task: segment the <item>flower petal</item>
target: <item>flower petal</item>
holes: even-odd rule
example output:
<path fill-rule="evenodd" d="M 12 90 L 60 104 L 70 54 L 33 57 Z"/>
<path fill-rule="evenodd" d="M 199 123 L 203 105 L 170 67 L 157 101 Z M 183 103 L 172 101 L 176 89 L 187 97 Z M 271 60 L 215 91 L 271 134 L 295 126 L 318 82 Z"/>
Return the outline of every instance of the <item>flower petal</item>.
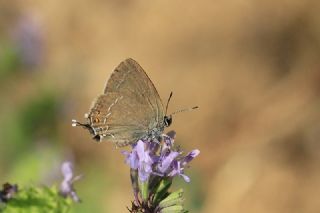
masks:
<path fill-rule="evenodd" d="M 64 177 L 64 181 L 71 181 L 73 176 L 73 166 L 71 162 L 67 161 L 65 163 L 64 161 L 61 167 L 61 171 Z"/>
<path fill-rule="evenodd" d="M 182 176 L 184 180 L 188 183 L 191 181 L 190 179 L 187 175 L 181 174 L 180 173 L 181 178 Z"/>
<path fill-rule="evenodd" d="M 184 166 L 192 160 L 201 153 L 200 152 L 198 149 L 194 149 L 196 150 L 193 150 L 187 154 L 181 162 L 182 162 L 182 166 Z"/>
<path fill-rule="evenodd" d="M 171 151 L 173 152 L 171 152 L 166 156 L 164 158 L 162 161 L 162 162 L 159 163 L 158 168 L 161 173 L 166 173 L 168 169 L 171 165 L 173 161 L 179 154 L 179 152 Z"/>

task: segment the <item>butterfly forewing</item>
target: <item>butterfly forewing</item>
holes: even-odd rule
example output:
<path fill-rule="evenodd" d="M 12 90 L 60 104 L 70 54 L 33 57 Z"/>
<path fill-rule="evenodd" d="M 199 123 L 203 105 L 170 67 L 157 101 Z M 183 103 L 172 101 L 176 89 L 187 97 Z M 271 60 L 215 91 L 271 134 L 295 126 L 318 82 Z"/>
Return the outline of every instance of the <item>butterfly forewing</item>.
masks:
<path fill-rule="evenodd" d="M 139 107 L 143 107 L 143 109 L 149 117 L 146 118 L 152 118 L 156 121 L 163 120 L 164 113 L 162 103 L 159 95 L 153 84 L 145 72 L 142 68 L 137 62 L 132 59 L 126 59 L 115 69 L 106 85 L 104 93 L 108 95 L 111 91 L 120 94 L 125 94 L 132 100 L 136 101 Z"/>
<path fill-rule="evenodd" d="M 153 84 L 147 75 L 137 62 L 132 59 L 127 59 L 120 64 L 114 71 L 108 81 L 103 95 L 99 96 L 90 109 L 88 118 L 90 119 L 91 125 L 95 130 L 97 134 L 102 135 L 106 140 L 114 142 L 118 146 L 125 146 L 145 137 L 149 131 L 155 128 L 164 128 L 163 122 L 164 112 L 162 103 L 158 93 Z"/>

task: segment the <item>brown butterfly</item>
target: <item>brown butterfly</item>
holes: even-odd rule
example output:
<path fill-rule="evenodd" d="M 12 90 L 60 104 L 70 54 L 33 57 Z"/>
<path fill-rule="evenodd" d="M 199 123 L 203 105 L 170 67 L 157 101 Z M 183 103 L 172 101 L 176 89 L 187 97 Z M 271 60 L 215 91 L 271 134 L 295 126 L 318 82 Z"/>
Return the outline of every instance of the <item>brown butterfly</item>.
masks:
<path fill-rule="evenodd" d="M 88 114 L 84 114 L 87 121 L 84 125 L 73 119 L 73 126 L 81 126 L 89 130 L 95 140 L 100 141 L 105 140 L 113 142 L 119 147 L 134 143 L 139 139 L 146 140 L 161 140 L 161 135 L 165 127 L 168 127 L 172 121 L 172 116 L 166 116 L 164 110 L 159 94 L 151 81 L 140 65 L 134 60 L 129 58 L 122 62 L 113 72 L 107 83 L 103 94 L 99 96 L 93 103 Z"/>
<path fill-rule="evenodd" d="M 85 116 L 87 122 L 83 124 L 72 119 L 72 126 L 81 126 L 89 130 L 95 140 L 99 142 L 106 140 L 115 143 L 119 148 L 137 142 L 139 139 L 151 141 L 152 140 L 161 141 L 162 135 L 164 128 L 169 126 L 172 122 L 172 115 L 178 112 L 166 115 L 168 104 L 173 93 L 171 93 L 167 103 L 165 112 L 159 95 L 155 87 L 141 66 L 134 60 L 130 58 L 120 63 L 115 69 L 111 75 L 107 83 L 103 94 L 99 96 L 93 103 L 89 111 Z M 198 108 L 194 106 L 192 109 Z M 186 110 L 180 110 L 179 112 Z"/>

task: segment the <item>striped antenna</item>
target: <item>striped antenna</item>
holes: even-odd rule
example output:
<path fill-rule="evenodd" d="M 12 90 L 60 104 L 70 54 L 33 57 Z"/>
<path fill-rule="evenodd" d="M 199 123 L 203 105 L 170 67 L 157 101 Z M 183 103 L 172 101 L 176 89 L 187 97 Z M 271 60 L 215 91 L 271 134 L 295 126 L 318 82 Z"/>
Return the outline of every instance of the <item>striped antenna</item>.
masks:
<path fill-rule="evenodd" d="M 170 114 L 172 115 L 182 112 L 189 111 L 199 108 L 198 106 L 194 106 L 194 107 L 182 109 L 174 112 Z"/>

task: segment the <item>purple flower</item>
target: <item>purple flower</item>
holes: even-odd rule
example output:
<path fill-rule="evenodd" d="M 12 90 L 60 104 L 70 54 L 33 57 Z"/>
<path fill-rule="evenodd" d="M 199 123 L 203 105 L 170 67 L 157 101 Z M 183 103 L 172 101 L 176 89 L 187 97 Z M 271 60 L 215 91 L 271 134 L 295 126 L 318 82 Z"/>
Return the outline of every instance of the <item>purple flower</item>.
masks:
<path fill-rule="evenodd" d="M 174 177 L 178 176 L 183 178 L 186 182 L 190 182 L 190 178 L 184 174 L 184 170 L 188 163 L 201 153 L 197 148 L 186 155 L 178 148 L 174 146 L 175 131 L 171 131 L 169 135 L 163 135 L 163 142 L 155 141 L 144 141 L 140 140 L 135 144 L 133 146 L 131 152 L 126 151 L 122 152 L 126 157 L 125 162 L 131 167 L 130 176 L 134 194 L 134 198 L 130 212 L 168 212 L 173 210 L 177 210 L 174 212 L 186 212 L 182 206 L 183 200 L 183 194 L 181 189 L 175 192 L 170 192 L 169 189 L 172 183 Z"/>
<path fill-rule="evenodd" d="M 179 176 L 183 177 L 186 182 L 190 182 L 190 178 L 188 176 L 184 175 L 183 171 L 183 167 L 181 167 L 181 162 L 179 161 L 174 161 L 173 163 L 173 167 L 172 171 L 167 175 L 170 176 L 175 176 L 179 175 Z"/>
<path fill-rule="evenodd" d="M 152 148 L 154 148 L 153 146 L 140 140 L 139 140 L 135 146 L 133 146 L 133 148 L 132 152 L 123 152 L 124 155 L 126 155 L 126 163 L 129 164 L 132 169 L 138 169 L 138 173 L 140 181 L 144 182 L 148 180 L 149 177 L 152 172 L 152 166 L 154 162 L 154 160 L 150 153 L 153 150 L 148 149 L 148 146 Z"/>
<path fill-rule="evenodd" d="M 165 176 L 169 176 L 173 177 L 175 176 L 179 176 L 183 177 L 186 182 L 190 182 L 190 178 L 183 173 L 184 167 L 198 155 L 199 155 L 200 151 L 196 149 L 188 153 L 185 157 L 181 158 L 181 152 L 173 151 L 173 147 L 175 132 L 172 132 L 170 136 L 166 135 L 165 137 L 164 135 L 164 142 L 161 148 L 160 156 L 159 161 L 157 166 L 157 170 L 156 174 L 159 174 Z M 177 159 L 181 159 L 182 160 L 177 160 Z"/>
<path fill-rule="evenodd" d="M 158 172 L 168 176 L 174 177 L 175 176 L 179 176 L 183 177 L 186 182 L 190 182 L 190 178 L 184 174 L 184 166 L 185 166 L 200 153 L 200 151 L 196 149 L 187 154 L 187 155 L 180 160 L 177 160 L 177 157 L 182 154 L 181 153 L 174 151 L 172 151 L 168 154 L 163 159 L 158 165 Z"/>
<path fill-rule="evenodd" d="M 39 20 L 32 16 L 27 14 L 27 15 L 21 17 L 17 25 L 13 31 L 13 37 L 19 54 L 24 65 L 33 68 L 41 64 L 42 62 L 44 50 L 42 30 L 40 25 Z"/>
<path fill-rule="evenodd" d="M 186 155 L 182 160 L 182 162 L 181 160 L 183 166 L 184 166 L 192 160 L 197 156 L 200 154 L 200 150 L 196 149 L 194 150 L 193 150 Z"/>
<path fill-rule="evenodd" d="M 61 171 L 64 177 L 64 179 L 61 184 L 60 187 L 60 194 L 64 197 L 68 197 L 69 195 L 71 199 L 75 202 L 81 202 L 81 201 L 74 189 L 73 184 L 76 181 L 82 178 L 82 175 L 79 175 L 73 178 L 73 164 L 70 162 L 66 161 L 65 163 L 64 161 L 61 167 Z"/>
<path fill-rule="evenodd" d="M 171 166 L 176 157 L 180 156 L 179 155 L 179 152 L 172 151 L 165 154 L 160 157 L 160 160 L 157 166 L 158 170 L 158 172 L 163 173 L 161 174 L 166 174 L 168 170 Z"/>
<path fill-rule="evenodd" d="M 139 140 L 133 147 L 131 152 L 126 151 L 122 152 L 126 157 L 125 162 L 133 169 L 138 171 L 139 180 L 143 182 L 147 181 L 150 175 L 163 176 L 168 176 L 170 177 L 179 176 L 183 177 L 186 182 L 190 182 L 190 179 L 184 173 L 184 167 L 198 155 L 199 155 L 200 151 L 196 149 L 190 152 L 186 156 L 182 156 L 182 152 L 174 150 L 174 141 L 173 136 L 163 135 L 164 142 L 160 144 L 157 142 L 152 142 Z"/>
<path fill-rule="evenodd" d="M 129 152 L 125 151 L 121 152 L 126 156 L 126 160 L 125 161 L 130 167 L 130 168 L 134 169 L 138 169 L 139 163 L 138 155 L 136 151 Z"/>

